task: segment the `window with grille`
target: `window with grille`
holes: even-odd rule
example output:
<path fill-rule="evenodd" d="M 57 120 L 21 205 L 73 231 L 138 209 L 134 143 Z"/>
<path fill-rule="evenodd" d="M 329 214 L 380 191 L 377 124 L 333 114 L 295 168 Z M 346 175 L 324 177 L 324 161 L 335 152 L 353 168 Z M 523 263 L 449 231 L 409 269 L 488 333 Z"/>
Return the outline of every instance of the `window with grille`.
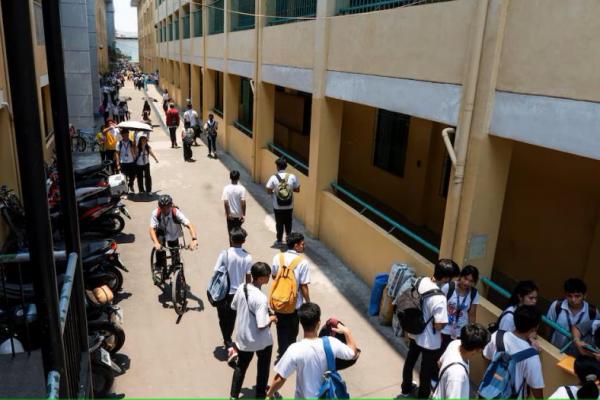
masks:
<path fill-rule="evenodd" d="M 411 117 L 407 115 L 384 110 L 378 110 L 375 140 L 375 148 L 373 161 L 374 165 L 400 177 L 404 176 L 404 170 L 406 158 L 409 132 Z"/>

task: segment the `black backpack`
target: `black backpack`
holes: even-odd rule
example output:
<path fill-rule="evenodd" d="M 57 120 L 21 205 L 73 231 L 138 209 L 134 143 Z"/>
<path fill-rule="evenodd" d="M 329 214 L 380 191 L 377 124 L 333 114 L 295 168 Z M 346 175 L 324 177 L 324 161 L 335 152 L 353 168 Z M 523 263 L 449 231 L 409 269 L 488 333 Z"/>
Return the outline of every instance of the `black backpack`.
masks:
<path fill-rule="evenodd" d="M 556 318 L 554 322 L 557 322 L 561 312 L 563 311 L 562 308 L 562 304 L 564 300 L 559 299 L 554 302 L 555 304 L 555 312 Z M 593 305 L 588 303 L 588 312 L 589 320 L 592 321 L 596 319 L 597 313 L 597 308 Z M 579 319 L 579 321 L 574 324 L 577 325 L 581 322 Z M 581 319 L 583 315 L 583 313 L 580 318 Z M 569 327 L 569 331 L 570 329 L 572 327 Z"/>
<path fill-rule="evenodd" d="M 423 278 L 419 278 L 411 288 L 401 293 L 396 303 L 396 313 L 400 322 L 400 325 L 405 333 L 416 335 L 422 334 L 428 324 L 433 321 L 433 315 L 427 320 L 424 319 L 423 306 L 425 300 L 430 297 L 437 295 L 446 296 L 439 288 L 432 289 L 421 294 L 418 289 Z"/>
<path fill-rule="evenodd" d="M 456 282 L 452 281 L 448 283 L 448 291 L 446 295 L 447 300 L 450 300 L 456 289 Z M 478 293 L 477 289 L 473 286 L 470 290 L 470 297 L 469 310 L 474 300 Z M 457 312 L 461 311 L 457 309 Z"/>

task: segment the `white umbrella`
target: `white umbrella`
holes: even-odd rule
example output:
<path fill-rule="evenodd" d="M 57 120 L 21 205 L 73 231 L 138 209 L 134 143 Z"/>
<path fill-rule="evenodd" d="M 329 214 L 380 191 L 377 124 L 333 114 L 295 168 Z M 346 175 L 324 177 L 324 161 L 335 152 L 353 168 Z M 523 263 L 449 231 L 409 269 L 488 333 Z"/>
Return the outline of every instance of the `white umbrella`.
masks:
<path fill-rule="evenodd" d="M 120 128 L 137 131 L 151 131 L 153 130 L 151 126 L 145 123 L 141 122 L 128 120 L 129 121 L 124 121 L 118 124 L 117 127 Z"/>

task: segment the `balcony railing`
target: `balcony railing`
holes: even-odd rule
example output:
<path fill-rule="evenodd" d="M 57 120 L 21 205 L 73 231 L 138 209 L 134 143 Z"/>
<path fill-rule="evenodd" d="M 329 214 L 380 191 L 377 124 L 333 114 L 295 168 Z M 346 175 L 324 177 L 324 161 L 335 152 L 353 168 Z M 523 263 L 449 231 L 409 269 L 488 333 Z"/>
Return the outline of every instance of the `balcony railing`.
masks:
<path fill-rule="evenodd" d="M 301 21 L 307 19 L 314 18 L 316 15 L 316 0 L 268 0 L 268 5 L 269 15 L 273 15 L 275 17 L 270 17 L 267 22 L 268 25 L 276 25 Z"/>
<path fill-rule="evenodd" d="M 202 13 L 201 9 L 200 9 L 193 12 L 194 32 L 194 37 L 201 37 L 203 33 L 202 26 Z"/>
<path fill-rule="evenodd" d="M 217 0 L 212 3 L 209 7 L 209 34 L 218 34 L 224 32 L 224 0 Z"/>
<path fill-rule="evenodd" d="M 232 0 L 232 12 L 230 13 L 231 19 L 231 31 L 237 31 L 249 29 L 253 29 L 255 26 L 255 19 L 253 14 L 255 13 L 255 0 Z"/>
<path fill-rule="evenodd" d="M 361 13 L 377 11 L 406 6 L 412 6 L 435 3 L 449 1 L 453 0 L 336 0 L 337 15 L 344 15 Z"/>
<path fill-rule="evenodd" d="M 303 173 L 304 175 L 308 176 L 309 172 L 309 165 L 295 157 L 282 148 L 278 146 L 273 143 L 268 143 L 267 145 L 270 151 L 279 156 L 285 157 L 290 164 L 299 171 Z"/>
<path fill-rule="evenodd" d="M 189 39 L 190 37 L 190 14 L 183 16 L 182 21 L 183 19 L 183 39 Z"/>

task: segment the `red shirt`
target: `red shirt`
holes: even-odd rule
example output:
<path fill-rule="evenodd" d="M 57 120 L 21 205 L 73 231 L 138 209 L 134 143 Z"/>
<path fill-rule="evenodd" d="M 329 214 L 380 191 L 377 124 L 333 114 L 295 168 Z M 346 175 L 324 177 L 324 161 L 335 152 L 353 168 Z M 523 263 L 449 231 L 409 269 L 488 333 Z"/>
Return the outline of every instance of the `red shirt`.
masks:
<path fill-rule="evenodd" d="M 179 111 L 175 108 L 169 108 L 169 109 L 166 114 L 166 122 L 167 126 L 171 127 L 174 126 L 178 126 L 180 122 Z"/>

